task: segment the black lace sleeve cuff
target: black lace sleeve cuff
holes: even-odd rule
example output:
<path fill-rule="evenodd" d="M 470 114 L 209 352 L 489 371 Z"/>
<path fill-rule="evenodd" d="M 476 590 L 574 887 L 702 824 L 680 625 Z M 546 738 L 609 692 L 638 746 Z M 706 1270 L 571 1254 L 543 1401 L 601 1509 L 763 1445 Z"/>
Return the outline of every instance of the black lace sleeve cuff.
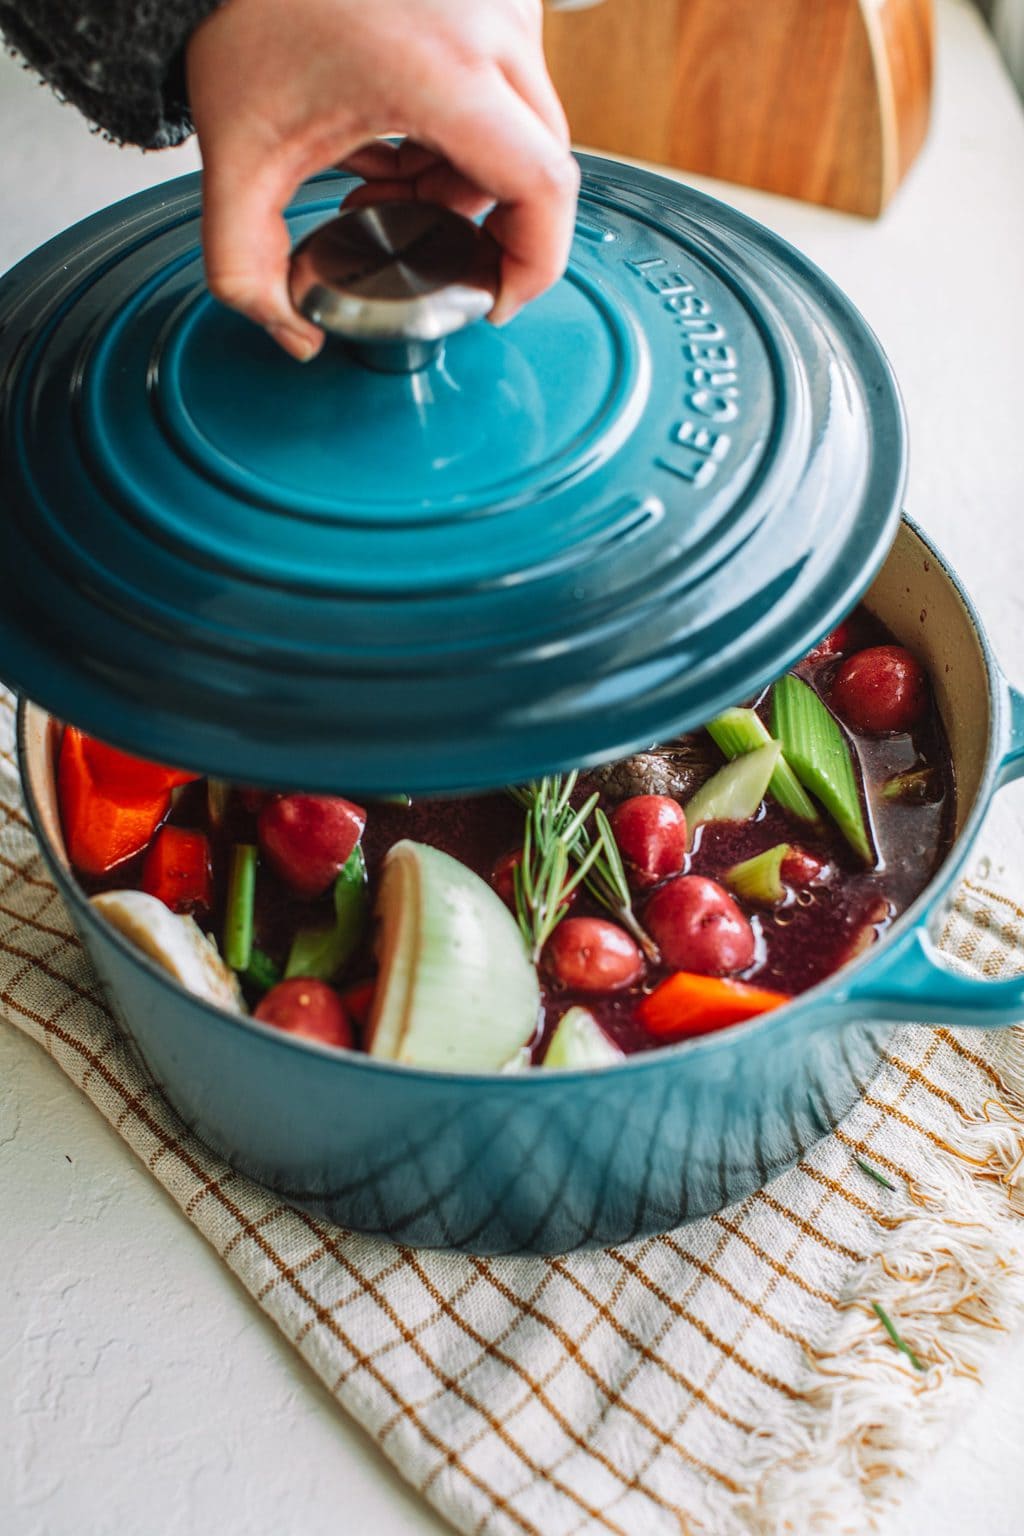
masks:
<path fill-rule="evenodd" d="M 26 0 L 16 5 L 0 0 L 0 34 L 59 95 L 77 107 L 96 127 L 113 140 L 149 148 L 166 148 L 180 142 L 193 131 L 185 88 L 184 47 L 193 28 L 216 7 L 220 0 Z"/>

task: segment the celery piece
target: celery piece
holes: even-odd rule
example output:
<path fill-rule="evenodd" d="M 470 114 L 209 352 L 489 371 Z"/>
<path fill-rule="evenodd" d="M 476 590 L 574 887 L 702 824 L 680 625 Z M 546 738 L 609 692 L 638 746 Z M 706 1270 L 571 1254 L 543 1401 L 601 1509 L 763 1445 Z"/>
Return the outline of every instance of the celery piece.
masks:
<path fill-rule="evenodd" d="M 590 1012 L 582 1007 L 576 1006 L 571 1008 L 561 1017 L 540 1065 L 544 1068 L 582 1068 L 608 1065 L 622 1059 L 624 1053 L 607 1035 Z"/>
<path fill-rule="evenodd" d="M 244 972 L 250 964 L 253 941 L 253 920 L 258 849 L 253 845 L 239 844 L 232 847 L 229 864 L 223 950 L 225 962 L 232 970 Z"/>
<path fill-rule="evenodd" d="M 793 674 L 787 674 L 775 683 L 772 693 L 772 728 L 802 784 L 820 800 L 853 850 L 868 864 L 874 864 L 875 857 L 865 811 L 862 803 L 853 753 L 836 720 L 812 688 Z"/>
<path fill-rule="evenodd" d="M 280 969 L 270 956 L 254 946 L 251 951 L 249 963 L 242 978 L 250 986 L 262 992 L 270 991 L 283 977 Z"/>
<path fill-rule="evenodd" d="M 330 925 L 299 930 L 293 941 L 285 970 L 286 979 L 300 976 L 329 981 L 339 974 L 363 937 L 369 910 L 366 867 L 361 846 L 357 846 L 337 877 L 334 888 L 334 922 Z"/>
<path fill-rule="evenodd" d="M 736 758 L 719 770 L 698 790 L 684 808 L 690 842 L 697 825 L 712 820 L 748 820 L 756 814 L 766 794 L 782 750 L 778 741 L 770 741 L 763 746 Z"/>
<path fill-rule="evenodd" d="M 208 819 L 211 826 L 215 829 L 220 828 L 225 820 L 231 793 L 231 785 L 223 780 L 212 778 L 207 778 L 207 799 Z"/>
<path fill-rule="evenodd" d="M 785 900 L 786 888 L 781 875 L 782 864 L 791 850 L 791 844 L 781 843 L 731 867 L 724 876 L 725 884 L 737 895 L 756 904 L 775 906 Z"/>
<path fill-rule="evenodd" d="M 754 709 L 736 707 L 725 711 L 707 724 L 706 729 L 723 754 L 731 760 L 767 744 L 772 738 L 767 728 Z M 809 797 L 783 753 L 779 760 L 769 786 L 769 792 L 783 810 L 808 823 L 817 823 L 820 819 L 817 809 Z"/>
<path fill-rule="evenodd" d="M 882 787 L 882 795 L 885 800 L 913 804 L 926 804 L 940 798 L 940 794 L 936 794 L 935 776 L 932 768 L 926 766 L 897 773 L 888 779 Z"/>

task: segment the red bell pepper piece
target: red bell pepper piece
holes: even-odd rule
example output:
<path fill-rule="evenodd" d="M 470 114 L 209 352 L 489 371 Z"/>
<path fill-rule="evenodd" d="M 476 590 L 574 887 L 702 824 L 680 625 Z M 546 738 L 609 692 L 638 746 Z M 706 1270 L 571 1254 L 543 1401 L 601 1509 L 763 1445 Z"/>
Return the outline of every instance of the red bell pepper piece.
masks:
<path fill-rule="evenodd" d="M 192 772 L 162 765 L 134 756 L 89 737 L 84 737 L 84 749 L 90 772 L 97 786 L 115 799 L 137 799 L 154 796 L 193 781 L 202 776 Z"/>
<path fill-rule="evenodd" d="M 104 875 L 145 849 L 170 807 L 170 791 L 166 788 L 158 793 L 132 797 L 115 797 L 99 786 L 95 780 L 87 750 L 88 739 L 75 727 L 65 727 L 58 764 L 58 791 L 62 822 L 69 860 L 80 873 L 95 877 Z"/>
<path fill-rule="evenodd" d="M 212 904 L 212 866 L 209 840 L 203 833 L 165 825 L 159 831 L 150 846 L 144 862 L 141 885 L 144 891 L 156 897 L 175 913 L 193 913 L 198 910 L 209 911 Z"/>
<path fill-rule="evenodd" d="M 651 1034 L 662 1039 L 685 1039 L 715 1031 L 743 1021 L 779 1007 L 792 1000 L 787 994 L 753 986 L 739 981 L 680 971 L 669 977 L 639 1003 L 636 1016 Z"/>

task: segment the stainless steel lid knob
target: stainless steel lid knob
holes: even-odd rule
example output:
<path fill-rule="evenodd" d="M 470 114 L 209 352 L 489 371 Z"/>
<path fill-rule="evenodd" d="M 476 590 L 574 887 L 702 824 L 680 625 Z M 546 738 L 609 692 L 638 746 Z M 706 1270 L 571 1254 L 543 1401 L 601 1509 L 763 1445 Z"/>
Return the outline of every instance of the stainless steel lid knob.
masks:
<path fill-rule="evenodd" d="M 491 237 L 471 221 L 440 206 L 402 200 L 349 209 L 317 228 L 296 246 L 291 260 L 290 291 L 295 308 L 331 335 L 339 336 L 364 366 L 387 372 L 412 372 L 427 365 L 441 351 L 445 338 L 489 314 L 496 300 L 500 278 L 500 249 Z"/>

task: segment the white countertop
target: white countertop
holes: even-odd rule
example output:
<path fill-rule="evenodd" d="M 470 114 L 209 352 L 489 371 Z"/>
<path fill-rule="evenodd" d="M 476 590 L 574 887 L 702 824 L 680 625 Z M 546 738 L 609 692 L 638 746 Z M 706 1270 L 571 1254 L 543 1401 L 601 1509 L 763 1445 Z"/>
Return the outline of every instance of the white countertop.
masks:
<path fill-rule="evenodd" d="M 379 1536 L 443 1530 L 361 1432 L 350 1424 L 158 1186 L 43 1053 L 10 1028 L 0 1026 L 0 1529 L 8 1536 L 189 1536 L 203 1529 L 225 1536 L 372 1532 Z M 885 342 L 907 397 L 913 454 L 909 509 L 937 539 L 976 598 L 1005 667 L 1024 683 L 1024 118 L 990 42 L 967 0 L 939 0 L 941 47 L 936 124 L 924 154 L 885 220 L 876 225 L 734 188 L 712 188 L 800 245 L 848 290 Z M 146 157 L 104 144 L 10 61 L 0 57 L 0 270 L 71 221 L 131 191 L 196 167 L 193 147 Z M 1024 1338 L 1004 1346 L 976 1406 L 888 1528 L 886 1536 L 926 1530 L 933 1536 L 1020 1536 L 1024 1521 Z M 1024 891 L 1024 792 L 1006 792 L 991 817 L 985 847 Z"/>

